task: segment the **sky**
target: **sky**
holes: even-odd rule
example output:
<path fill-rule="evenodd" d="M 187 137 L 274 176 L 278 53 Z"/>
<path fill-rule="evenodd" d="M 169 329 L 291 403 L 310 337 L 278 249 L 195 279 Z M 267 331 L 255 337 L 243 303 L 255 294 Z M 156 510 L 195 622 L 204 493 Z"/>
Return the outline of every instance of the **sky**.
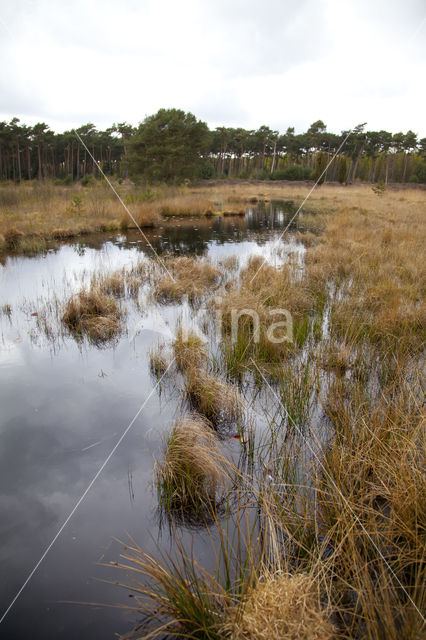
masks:
<path fill-rule="evenodd" d="M 283 132 L 292 125 L 299 134 L 320 118 L 335 134 L 367 121 L 367 130 L 414 131 L 421 137 L 426 136 L 426 0 L 235 0 L 13 0 L 0 0 L 0 121 L 17 117 L 29 126 L 44 121 L 57 133 L 92 121 L 100 130 L 123 120 L 135 125 L 161 108 L 177 108 L 191 112 L 212 127 L 225 126 L 255 129 L 264 124 Z"/>

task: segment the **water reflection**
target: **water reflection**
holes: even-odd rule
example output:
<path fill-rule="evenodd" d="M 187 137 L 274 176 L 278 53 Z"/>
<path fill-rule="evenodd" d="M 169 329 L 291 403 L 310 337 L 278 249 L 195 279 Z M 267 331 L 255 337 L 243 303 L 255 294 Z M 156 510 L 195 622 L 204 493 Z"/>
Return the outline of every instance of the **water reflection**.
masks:
<path fill-rule="evenodd" d="M 191 255 L 205 255 L 208 251 L 211 244 L 220 245 L 231 243 L 237 244 L 245 240 L 251 240 L 263 245 L 272 239 L 276 231 L 285 228 L 295 211 L 294 202 L 277 201 L 265 202 L 261 201 L 255 206 L 249 207 L 244 216 L 191 217 L 183 216 L 164 221 L 161 226 L 151 229 L 144 229 L 143 233 L 157 254 L 169 253 Z M 148 251 L 147 243 L 137 230 L 131 230 L 125 234 L 110 235 L 109 240 L 122 249 L 135 248 L 141 251 Z M 91 234 L 73 246 L 79 255 L 84 255 L 85 248 L 101 249 L 105 242 L 105 234 Z M 289 229 L 296 229 L 298 223 L 294 221 Z"/>
<path fill-rule="evenodd" d="M 9 257 L 0 270 L 1 305 L 12 304 L 12 317 L 0 317 L 0 402 L 2 409 L 0 424 L 0 614 L 5 609 L 155 384 L 148 367 L 148 351 L 158 339 L 158 321 L 155 310 L 144 315 L 128 314 L 128 335 L 123 335 L 113 348 L 100 350 L 86 345 L 82 347 L 66 336 L 61 349 L 53 352 L 47 343 L 36 339 L 36 305 L 78 288 L 97 270 L 112 270 L 131 265 L 151 250 L 136 230 L 123 235 L 93 235 L 35 258 Z M 2 637 L 42 639 L 109 638 L 132 627 L 130 620 L 118 609 L 99 609 L 61 604 L 65 600 L 84 602 L 128 602 L 128 594 L 92 578 L 117 578 L 113 571 L 95 564 L 99 558 L 107 562 L 118 559 L 118 545 L 110 541 L 128 532 L 143 546 L 149 544 L 158 527 L 155 496 L 151 490 L 153 456 L 161 453 L 162 437 L 182 408 L 179 394 L 153 394 L 129 433 L 2 625 Z M 241 265 L 251 254 L 271 255 L 274 240 L 294 212 L 293 204 L 272 202 L 249 208 L 244 217 L 184 218 L 167 221 L 159 228 L 144 230 L 148 240 L 159 254 L 202 255 L 216 259 L 238 254 Z M 179 309 L 172 307 L 161 310 L 173 330 Z M 129 496 L 129 472 L 131 476 L 131 500 Z M 303 250 L 293 244 L 294 251 Z"/>

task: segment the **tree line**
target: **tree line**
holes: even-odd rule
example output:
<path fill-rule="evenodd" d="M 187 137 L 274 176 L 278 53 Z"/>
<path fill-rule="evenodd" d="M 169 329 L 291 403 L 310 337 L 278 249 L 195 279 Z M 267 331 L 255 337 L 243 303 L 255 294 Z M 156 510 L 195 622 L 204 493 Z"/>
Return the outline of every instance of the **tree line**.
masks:
<path fill-rule="evenodd" d="M 292 126 L 283 133 L 263 125 L 254 131 L 241 128 L 219 127 L 212 131 L 192 114 L 176 109 L 161 109 L 155 114 L 147 117 L 136 128 L 126 122 L 114 124 L 103 132 L 90 123 L 71 131 L 56 134 L 45 122 L 29 127 L 14 118 L 9 122 L 0 122 L 0 181 L 13 181 L 53 179 L 64 183 L 101 177 L 97 163 L 105 174 L 120 179 L 140 176 L 149 181 L 182 181 L 186 179 L 245 178 L 296 180 L 317 179 L 352 183 L 358 180 L 368 182 L 426 182 L 426 138 L 419 139 L 413 131 L 394 133 L 386 131 L 365 131 L 365 124 L 359 124 L 341 145 L 349 132 L 330 133 L 322 120 L 315 121 L 304 133 L 296 134 Z M 338 152 L 333 163 L 327 168 L 329 160 Z M 80 143 L 76 131 L 84 142 Z"/>

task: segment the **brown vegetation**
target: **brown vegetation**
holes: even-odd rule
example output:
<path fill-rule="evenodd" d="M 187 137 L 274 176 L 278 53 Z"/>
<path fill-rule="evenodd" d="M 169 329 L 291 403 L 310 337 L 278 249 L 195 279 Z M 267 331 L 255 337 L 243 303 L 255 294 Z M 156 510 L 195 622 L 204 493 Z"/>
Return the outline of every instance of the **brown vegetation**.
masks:
<path fill-rule="evenodd" d="M 83 187 L 79 184 L 68 186 L 55 186 L 49 182 L 2 186 L 0 196 L 0 235 L 5 236 L 9 228 L 15 229 L 28 238 L 42 238 L 46 240 L 58 240 L 70 238 L 93 231 L 117 231 L 135 227 L 134 218 L 140 227 L 151 227 L 157 225 L 163 216 L 241 215 L 251 201 L 279 199 L 302 201 L 306 193 L 305 185 L 289 183 L 251 183 L 242 181 L 238 184 L 228 183 L 218 183 L 193 189 L 163 186 L 154 190 L 144 190 L 129 184 L 114 185 L 132 215 L 125 211 L 110 187 L 102 182 Z M 389 210 L 401 212 L 407 209 L 420 211 L 426 202 L 425 189 L 404 189 L 400 197 L 396 197 L 397 191 L 389 188 L 381 197 L 376 196 L 368 185 L 354 185 L 345 187 L 333 185 L 324 185 L 315 191 L 309 202 L 309 208 L 319 212 L 338 211 L 357 207 L 361 216 L 367 211 L 374 215 L 378 213 L 386 215 Z M 299 238 L 308 245 L 316 243 L 315 236 L 324 229 L 324 219 L 301 212 L 299 219 L 301 224 L 315 231 L 315 235 L 303 234 Z M 5 250 L 20 250 L 18 242 L 11 246 L 4 242 L 0 246 Z"/>
<path fill-rule="evenodd" d="M 193 333 L 186 334 L 180 329 L 173 344 L 173 348 L 176 364 L 179 370 L 184 373 L 192 369 L 201 367 L 206 357 L 206 351 L 205 344 L 199 336 Z"/>
<path fill-rule="evenodd" d="M 226 471 L 226 461 L 220 450 L 218 438 L 210 423 L 200 416 L 190 415 L 178 421 L 174 427 L 168 439 L 163 461 L 156 463 L 155 475 L 160 498 L 160 504 L 167 509 L 188 511 L 197 513 L 208 508 L 216 503 L 218 490 L 226 485 L 228 475 Z"/>
<path fill-rule="evenodd" d="M 275 575 L 268 575 L 260 577 L 255 587 L 250 589 L 240 605 L 230 614 L 230 618 L 224 626 L 225 633 L 232 640 L 331 640 L 335 637 L 335 630 L 321 606 L 313 577 L 306 574 L 293 574 L 279 573 Z"/>
<path fill-rule="evenodd" d="M 164 263 L 169 275 L 159 274 L 154 290 L 154 294 L 157 299 L 164 302 L 171 301 L 180 301 L 184 296 L 188 296 L 189 302 L 195 302 L 218 285 L 221 274 L 219 270 L 210 263 L 187 257 L 181 257 L 167 259 Z"/>
<path fill-rule="evenodd" d="M 186 383 L 185 387 L 187 395 L 193 407 L 211 421 L 215 424 L 232 421 L 238 419 L 242 413 L 242 400 L 234 387 L 221 380 L 216 376 L 201 368 L 190 368 L 187 372 Z"/>
<path fill-rule="evenodd" d="M 92 287 L 88 290 L 84 289 L 70 299 L 66 305 L 62 319 L 64 323 L 73 334 L 80 337 L 86 335 L 92 342 L 101 342 L 113 339 L 121 331 L 122 327 L 121 319 L 122 313 L 114 298 L 105 294 L 100 288 Z"/>

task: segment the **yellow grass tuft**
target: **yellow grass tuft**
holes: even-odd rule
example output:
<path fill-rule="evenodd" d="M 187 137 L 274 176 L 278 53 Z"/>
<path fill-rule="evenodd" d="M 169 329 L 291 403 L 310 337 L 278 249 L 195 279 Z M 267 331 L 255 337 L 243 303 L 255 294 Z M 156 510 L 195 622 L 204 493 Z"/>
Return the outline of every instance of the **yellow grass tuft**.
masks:
<path fill-rule="evenodd" d="M 203 215 L 209 214 L 212 211 L 213 207 L 211 200 L 207 198 L 189 194 L 190 195 L 183 195 L 165 199 L 161 202 L 160 213 L 165 216 Z"/>
<path fill-rule="evenodd" d="M 194 333 L 190 333 L 187 335 L 180 329 L 173 344 L 174 355 L 177 367 L 182 372 L 186 372 L 194 368 L 200 368 L 206 357 L 206 353 L 205 344 L 201 338 Z"/>
<path fill-rule="evenodd" d="M 105 294 L 99 287 L 92 287 L 88 290 L 84 289 L 70 299 L 66 305 L 62 320 L 64 323 L 73 334 L 80 337 L 86 335 L 92 342 L 102 342 L 112 339 L 118 335 L 122 328 L 121 317 L 122 313 L 114 298 Z"/>
<path fill-rule="evenodd" d="M 200 416 L 190 415 L 178 421 L 169 436 L 163 461 L 156 463 L 155 473 L 161 505 L 168 509 L 174 509 L 187 510 L 199 512 L 216 503 L 218 489 L 225 487 L 228 475 L 226 471 L 226 461 L 219 448 L 219 440 L 210 423 Z"/>
<path fill-rule="evenodd" d="M 317 591 L 313 578 L 306 574 L 297 574 L 293 575 L 282 573 L 275 575 L 267 575 L 259 580 L 255 587 L 248 592 L 241 605 L 232 612 L 225 628 L 232 640 L 330 640 L 335 637 L 334 628 L 325 612 L 321 608 Z"/>
<path fill-rule="evenodd" d="M 242 399 L 236 390 L 233 386 L 222 381 L 217 377 L 202 368 L 192 368 L 187 371 L 186 386 L 186 393 L 193 407 L 211 421 L 216 424 L 222 421 L 226 422 L 238 419 L 242 413 Z"/>
<path fill-rule="evenodd" d="M 21 241 L 24 237 L 24 233 L 18 229 L 14 226 L 7 228 L 4 234 L 5 245 L 9 249 L 14 250 L 18 249 L 19 245 Z"/>
<path fill-rule="evenodd" d="M 194 302 L 218 286 L 221 274 L 218 268 L 209 263 L 187 257 L 180 257 L 167 260 L 165 263 L 170 275 L 162 276 L 155 286 L 154 290 L 154 294 L 157 299 L 164 302 L 171 301 L 179 301 L 187 294 L 189 301 Z"/>

